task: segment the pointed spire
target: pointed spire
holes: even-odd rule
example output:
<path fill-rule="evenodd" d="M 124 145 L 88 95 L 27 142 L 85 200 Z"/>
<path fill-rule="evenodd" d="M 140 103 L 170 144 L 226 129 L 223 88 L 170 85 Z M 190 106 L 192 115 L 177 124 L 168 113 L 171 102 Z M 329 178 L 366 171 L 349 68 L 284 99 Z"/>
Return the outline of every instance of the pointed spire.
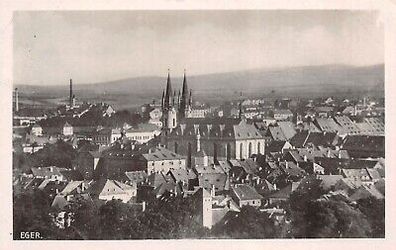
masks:
<path fill-rule="evenodd" d="M 172 94 L 172 90 L 170 76 L 170 69 L 168 68 L 167 82 L 166 87 L 165 97 L 164 104 L 164 108 L 169 108 L 171 104 Z"/>

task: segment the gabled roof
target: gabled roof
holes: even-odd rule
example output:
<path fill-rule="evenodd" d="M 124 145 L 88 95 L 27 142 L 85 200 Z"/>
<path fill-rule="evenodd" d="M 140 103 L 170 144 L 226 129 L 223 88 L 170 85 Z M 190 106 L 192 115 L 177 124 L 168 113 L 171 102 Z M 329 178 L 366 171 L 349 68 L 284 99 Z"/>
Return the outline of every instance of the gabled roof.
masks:
<path fill-rule="evenodd" d="M 132 186 L 113 180 L 105 179 L 101 179 L 97 181 L 96 181 L 92 184 L 90 188 L 88 188 L 87 193 L 94 196 L 105 195 L 111 195 L 124 194 L 128 193 L 126 191 L 133 188 Z"/>
<path fill-rule="evenodd" d="M 277 123 L 284 135 L 286 139 L 286 140 L 290 140 L 297 132 L 296 133 L 295 127 L 293 123 L 289 121 L 279 121 Z"/>
<path fill-rule="evenodd" d="M 318 175 L 317 178 L 318 178 L 322 181 L 321 184 L 321 185 L 324 190 L 328 190 L 333 186 L 340 180 L 344 177 L 341 175 Z"/>
<path fill-rule="evenodd" d="M 170 176 L 166 176 L 162 173 L 153 173 L 149 175 L 147 179 L 149 185 L 154 187 L 155 188 L 159 186 L 161 184 L 167 182 L 173 182 L 172 178 Z"/>
<path fill-rule="evenodd" d="M 320 129 L 324 132 L 333 132 L 337 133 L 337 132 L 341 131 L 342 128 L 331 118 L 316 118 L 316 122 Z"/>
<path fill-rule="evenodd" d="M 378 136 L 358 135 L 354 135 L 352 136 L 347 136 L 344 140 L 342 148 L 348 150 L 351 156 L 356 158 L 361 157 L 385 157 L 385 136 Z M 359 153 L 359 151 L 362 152 L 363 153 Z"/>
<path fill-rule="evenodd" d="M 259 170 L 259 166 L 256 161 L 255 161 L 252 159 L 245 159 L 243 160 L 234 160 L 230 161 L 232 167 L 240 167 L 248 174 L 254 174 L 258 172 Z"/>
<path fill-rule="evenodd" d="M 384 195 L 373 185 L 363 185 L 356 189 L 355 191 L 349 198 L 353 201 L 355 201 L 369 197 L 374 197 L 378 199 L 384 199 Z"/>
<path fill-rule="evenodd" d="M 288 146 L 292 147 L 291 146 L 290 143 L 286 141 L 280 141 L 274 140 L 273 142 L 272 140 L 266 148 L 266 152 L 270 153 L 271 152 L 282 152 L 283 147 Z"/>
<path fill-rule="evenodd" d="M 236 184 L 232 189 L 235 194 L 240 201 L 247 200 L 255 200 L 260 199 L 260 201 L 263 197 L 251 186 L 246 184 Z"/>
<path fill-rule="evenodd" d="M 269 134 L 273 140 L 278 141 L 285 141 L 287 140 L 286 137 L 280 127 L 276 126 L 277 127 L 271 126 L 269 126 L 268 129 Z"/>
<path fill-rule="evenodd" d="M 194 171 L 187 169 L 171 169 L 168 174 L 170 174 L 174 179 L 176 183 L 180 182 L 186 182 L 186 184 L 189 180 L 197 178 L 197 176 L 194 172 Z"/>
<path fill-rule="evenodd" d="M 125 172 L 125 175 L 129 181 L 133 182 L 138 183 L 144 182 L 146 180 L 148 176 L 146 172 L 144 171 L 133 171 L 131 172 Z"/>
<path fill-rule="evenodd" d="M 291 176 L 302 177 L 304 174 L 305 176 L 305 171 L 294 163 L 295 162 L 279 162 L 279 166 L 282 170 L 285 173 L 289 176 Z"/>

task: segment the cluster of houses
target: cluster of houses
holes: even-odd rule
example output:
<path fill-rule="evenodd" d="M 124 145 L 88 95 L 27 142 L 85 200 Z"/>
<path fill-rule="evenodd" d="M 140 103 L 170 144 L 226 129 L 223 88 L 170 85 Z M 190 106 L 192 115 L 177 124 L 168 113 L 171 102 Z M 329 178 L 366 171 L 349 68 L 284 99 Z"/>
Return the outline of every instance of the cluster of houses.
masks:
<path fill-rule="evenodd" d="M 170 197 L 192 197 L 196 210 L 192 218 L 209 229 L 222 220 L 229 212 L 238 213 L 242 207 L 248 205 L 256 208 L 270 216 L 274 216 L 279 222 L 285 218 L 286 212 L 284 208 L 292 192 L 313 178 L 321 181 L 321 185 L 328 193 L 326 197 L 333 195 L 343 195 L 352 202 L 371 196 L 380 199 L 385 198 L 385 141 L 383 116 L 373 116 L 355 119 L 356 111 L 353 115 L 335 113 L 334 99 L 327 98 L 321 107 L 309 102 L 304 115 L 295 115 L 289 108 L 296 105 L 289 99 L 284 99 L 272 105 L 260 100 L 247 100 L 241 103 L 235 115 L 232 110 L 216 110 L 218 117 L 206 117 L 209 111 L 198 111 L 192 115 L 192 110 L 180 105 L 177 112 L 165 95 L 162 106 L 146 105 L 142 111 L 148 113 L 148 122 L 134 127 L 124 123 L 122 127 L 103 127 L 97 126 L 87 129 L 76 127 L 66 122 L 56 132 L 50 132 L 37 123 L 31 126 L 22 143 L 23 153 L 34 153 L 48 143 L 55 143 L 58 138 L 71 143 L 78 153 L 71 169 L 63 169 L 56 166 L 32 166 L 31 171 L 22 174 L 14 181 L 20 190 L 37 189 L 46 191 L 53 201 L 52 205 L 61 211 L 55 219 L 60 228 L 70 224 L 70 216 L 65 215 L 65 208 L 74 202 L 85 200 L 99 206 L 115 198 L 144 211 L 151 198 L 166 200 Z M 79 118 L 84 113 L 87 107 L 73 105 L 58 113 Z M 89 105 L 88 110 L 94 109 L 111 118 L 114 111 L 108 104 Z M 82 139 L 88 142 L 79 148 L 77 142 Z M 376 106 L 363 103 L 372 111 Z M 185 114 L 181 119 L 179 114 Z"/>

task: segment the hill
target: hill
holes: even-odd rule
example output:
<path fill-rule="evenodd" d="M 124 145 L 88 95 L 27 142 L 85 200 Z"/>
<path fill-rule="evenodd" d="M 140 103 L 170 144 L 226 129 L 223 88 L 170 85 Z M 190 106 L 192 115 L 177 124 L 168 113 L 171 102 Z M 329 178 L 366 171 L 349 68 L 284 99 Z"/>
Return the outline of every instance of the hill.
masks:
<path fill-rule="evenodd" d="M 187 77 L 188 85 L 193 91 L 194 100 L 210 101 L 224 99 L 236 98 L 242 90 L 244 96 L 317 96 L 334 94 L 368 94 L 384 96 L 384 64 L 371 66 L 359 67 L 344 65 L 334 65 L 312 66 L 270 69 L 259 69 L 243 71 L 191 76 Z M 151 101 L 154 97 L 159 99 L 165 86 L 166 78 L 165 73 L 163 77 L 154 76 L 129 78 L 108 82 L 81 84 L 74 84 L 74 91 L 77 97 L 88 99 L 106 98 L 118 102 L 125 101 L 134 103 Z M 66 97 L 68 93 L 68 84 L 60 86 L 39 86 L 23 85 L 17 86 L 23 93 L 29 96 L 43 96 L 55 98 Z M 181 88 L 182 76 L 176 77 L 171 76 L 172 87 L 177 90 Z"/>

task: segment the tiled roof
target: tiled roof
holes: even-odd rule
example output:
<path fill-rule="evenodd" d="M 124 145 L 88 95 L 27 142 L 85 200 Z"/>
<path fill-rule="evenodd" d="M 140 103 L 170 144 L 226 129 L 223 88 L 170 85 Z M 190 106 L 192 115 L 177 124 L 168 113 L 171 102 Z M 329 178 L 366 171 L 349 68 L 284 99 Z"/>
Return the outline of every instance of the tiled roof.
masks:
<path fill-rule="evenodd" d="M 197 176 L 194 172 L 194 171 L 187 169 L 171 169 L 169 172 L 170 175 L 174 178 L 176 182 L 183 181 L 187 183 L 188 181 L 189 180 L 197 178 Z"/>
<path fill-rule="evenodd" d="M 252 124 L 250 124 L 243 120 L 232 118 L 187 118 L 182 120 L 176 128 L 171 132 L 170 136 L 191 136 L 195 137 L 198 133 L 202 137 L 232 138 L 235 139 L 253 139 L 262 138 L 262 136 L 257 128 Z"/>
<path fill-rule="evenodd" d="M 146 172 L 144 171 L 134 171 L 132 172 L 125 172 L 125 174 L 129 181 L 133 182 L 138 183 L 144 182 L 147 178 L 148 176 Z"/>
<path fill-rule="evenodd" d="M 158 130 L 160 130 L 160 129 L 157 125 L 148 123 L 141 123 L 134 127 L 132 127 L 126 130 L 127 134 L 129 132 L 150 132 Z"/>
<path fill-rule="evenodd" d="M 185 157 L 175 153 L 165 148 L 159 147 L 152 149 L 152 152 L 146 153 L 141 155 L 148 161 L 157 161 L 170 160 L 185 159 Z"/>
<path fill-rule="evenodd" d="M 267 147 L 266 145 L 266 149 L 265 151 L 269 153 L 272 152 L 281 152 L 283 147 L 286 146 L 284 145 L 289 143 L 285 141 L 281 141 L 275 140 L 273 141 L 271 141 Z"/>
<path fill-rule="evenodd" d="M 88 193 L 94 196 L 97 196 L 101 194 L 103 195 L 107 195 L 126 194 L 126 190 L 131 189 L 133 189 L 133 187 L 129 185 L 113 180 L 105 179 L 101 179 L 97 181 L 96 181 L 88 188 L 87 193 Z"/>
<path fill-rule="evenodd" d="M 320 129 L 324 132 L 336 132 L 336 133 L 342 130 L 342 128 L 331 118 L 316 118 L 316 122 Z"/>
<path fill-rule="evenodd" d="M 355 191 L 349 198 L 353 201 L 355 201 L 369 197 L 374 197 L 378 199 L 383 199 L 384 197 L 384 196 L 374 185 L 366 186 L 368 185 L 363 185 L 356 189 Z"/>
<path fill-rule="evenodd" d="M 331 188 L 333 186 L 340 180 L 344 177 L 341 175 L 318 175 L 317 177 L 322 181 L 321 184 L 321 185 L 323 188 L 323 189 L 327 190 Z"/>
<path fill-rule="evenodd" d="M 245 184 L 237 184 L 233 188 L 232 187 L 233 191 L 238 198 L 238 199 L 242 201 L 245 200 L 251 200 L 262 199 L 262 197 L 254 188 L 249 185 Z"/>
<path fill-rule="evenodd" d="M 277 123 L 284 135 L 286 139 L 286 140 L 290 140 L 297 132 L 296 131 L 293 123 L 289 121 L 279 121 L 281 122 L 277 122 Z"/>
<path fill-rule="evenodd" d="M 48 178 L 52 176 L 53 175 L 61 176 L 62 175 L 59 168 L 54 166 L 50 166 L 52 167 L 32 167 L 31 170 L 34 176 L 37 177 L 48 177 Z"/>
<path fill-rule="evenodd" d="M 342 148 L 348 150 L 350 155 L 357 158 L 360 157 L 384 157 L 385 153 L 385 136 L 378 136 L 358 135 L 354 135 L 352 136 L 347 136 L 344 140 Z M 363 153 L 359 153 L 359 151 L 362 152 Z"/>
<path fill-rule="evenodd" d="M 285 141 L 287 140 L 286 137 L 280 127 L 269 126 L 268 130 L 272 139 L 278 141 Z"/>

